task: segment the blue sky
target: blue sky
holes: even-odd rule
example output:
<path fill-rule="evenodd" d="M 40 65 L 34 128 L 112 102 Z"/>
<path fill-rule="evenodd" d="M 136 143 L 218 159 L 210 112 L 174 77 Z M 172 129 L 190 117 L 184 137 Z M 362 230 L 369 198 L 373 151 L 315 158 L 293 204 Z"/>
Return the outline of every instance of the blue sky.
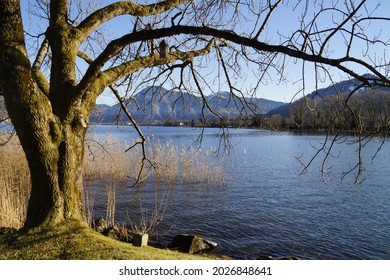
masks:
<path fill-rule="evenodd" d="M 301 91 L 303 86 L 301 78 L 302 76 L 302 62 L 290 59 L 286 69 L 287 82 L 279 84 L 271 82 L 262 88 L 263 93 L 262 97 L 273 100 L 290 102 L 296 93 L 298 98 L 315 90 L 315 80 L 314 71 L 312 65 L 308 63 L 305 64 L 305 91 Z M 289 1 L 289 7 L 283 7 L 274 13 L 269 25 L 271 27 L 269 36 L 273 38 L 277 39 L 275 34 L 281 33 L 286 34 L 292 33 L 297 28 L 298 24 L 297 14 L 291 14 L 291 3 L 297 1 Z M 390 1 L 382 1 L 368 0 L 366 3 L 367 8 L 372 10 L 380 3 L 380 7 L 375 11 L 375 16 L 382 17 L 389 17 L 388 12 L 390 9 Z M 378 23 L 373 25 L 365 31 L 368 33 L 373 32 L 378 33 L 382 31 L 386 40 L 390 40 L 390 22 L 378 21 Z M 332 57 L 336 58 L 344 56 L 345 52 L 345 45 L 339 36 L 336 39 L 330 42 L 331 48 L 333 53 Z M 360 59 L 368 47 L 363 42 L 355 41 L 354 46 L 355 51 L 351 53 Z M 372 56 L 375 54 L 381 57 L 386 49 L 383 45 L 379 44 L 376 46 L 370 46 L 370 52 Z M 348 78 L 345 74 L 330 70 L 336 82 Z M 325 27 L 332 19 L 332 14 L 324 14 L 320 22 L 323 22 Z M 318 87 L 327 87 L 332 82 L 328 79 L 322 82 Z M 362 74 L 366 71 L 352 66 L 357 72 Z M 310 12 L 309 10 L 306 17 L 310 18 Z M 361 1 L 353 1 L 357 3 Z"/>
<path fill-rule="evenodd" d="M 285 78 L 283 82 L 279 83 L 275 73 L 271 73 L 271 78 L 266 80 L 262 86 L 260 86 L 256 92 L 256 96 L 277 101 L 290 102 L 295 95 L 298 98 L 315 90 L 315 80 L 313 68 L 311 64 L 305 64 L 305 84 L 302 83 L 302 62 L 291 59 L 287 59 L 287 63 L 284 70 Z M 267 31 L 259 38 L 267 42 L 277 44 L 281 39 L 280 34 L 290 35 L 294 31 L 299 28 L 299 19 L 300 13 L 292 13 L 293 6 L 299 1 L 284 0 L 285 5 L 277 8 L 269 22 Z M 129 18 L 122 18 L 109 23 L 106 28 L 111 38 L 115 38 L 129 31 Z M 242 64 L 245 79 L 236 79 L 237 87 L 247 90 L 257 82 L 256 77 L 249 74 L 257 70 Z M 367 0 L 366 5 L 368 10 L 373 10 L 379 3 L 380 7 L 375 11 L 375 16 L 379 16 L 388 17 L 388 11 L 390 11 L 390 1 L 384 0 Z M 44 30 L 46 24 L 24 14 L 25 26 L 31 31 Z M 390 23 L 382 21 L 379 25 L 373 25 L 365 31 L 368 33 L 372 32 L 379 33 L 382 28 L 383 30 L 382 34 L 389 40 Z M 337 57 L 341 55 L 345 45 L 342 41 L 342 38 L 339 37 L 329 43 L 332 47 L 333 57 Z M 371 57 L 378 56 L 382 56 L 386 50 L 385 46 L 379 45 L 370 48 L 370 53 Z M 323 17 L 318 21 L 325 26 L 331 25 L 332 20 L 337 20 L 336 15 L 324 13 Z M 355 44 L 356 51 L 352 54 L 360 58 L 364 53 L 367 47 L 363 44 Z M 97 102 L 111 104 L 115 101 L 104 92 Z M 341 74 L 331 70 L 334 80 L 337 81 L 347 78 L 345 74 Z M 311 19 L 314 12 L 308 8 L 306 16 L 307 22 Z M 214 62 L 209 60 L 210 72 L 216 72 Z M 331 81 L 327 78 L 318 87 L 325 87 L 329 85 Z M 21 0 L 22 5 L 25 9 L 28 3 L 32 4 L 33 0 Z M 238 28 L 247 29 L 247 23 L 243 20 Z M 140 3 L 151 3 L 155 1 L 137 1 Z M 109 1 L 101 0 L 102 3 L 114 2 L 116 1 Z M 323 1 L 328 4 L 336 1 Z M 355 68 L 361 74 L 361 69 Z M 357 4 L 361 1 L 353 1 Z M 302 92 L 303 87 L 306 89 Z"/>

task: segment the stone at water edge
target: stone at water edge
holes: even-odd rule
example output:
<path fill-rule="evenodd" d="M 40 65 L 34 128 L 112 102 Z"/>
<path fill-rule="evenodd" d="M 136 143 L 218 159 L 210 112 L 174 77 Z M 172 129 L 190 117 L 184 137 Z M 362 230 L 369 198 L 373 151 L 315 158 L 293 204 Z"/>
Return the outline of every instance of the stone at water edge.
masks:
<path fill-rule="evenodd" d="M 96 232 L 102 233 L 107 229 L 108 225 L 104 218 L 100 218 L 96 219 L 93 223 L 92 226 Z"/>
<path fill-rule="evenodd" d="M 94 221 L 92 225 L 92 228 L 96 231 L 103 235 L 108 237 L 122 242 L 131 243 L 132 241 L 132 233 L 130 230 L 123 226 L 116 226 L 118 225 L 108 226 L 108 225 L 107 221 L 103 218 L 99 218 Z"/>
<path fill-rule="evenodd" d="M 198 253 L 206 250 L 210 250 L 216 247 L 218 244 L 214 242 L 206 240 L 199 236 L 192 235 L 186 234 L 181 234 L 174 237 L 169 247 L 175 249 L 177 249 L 182 252 L 189 253 Z"/>
<path fill-rule="evenodd" d="M 148 238 L 149 238 L 148 234 L 139 232 L 135 232 L 133 236 L 133 242 L 132 242 L 134 246 L 140 247 L 147 246 L 148 244 Z"/>
<path fill-rule="evenodd" d="M 123 227 L 117 226 L 112 226 L 107 228 L 103 231 L 103 235 L 104 235 L 110 238 L 123 242 L 130 243 L 132 240 L 131 232 L 127 229 Z"/>

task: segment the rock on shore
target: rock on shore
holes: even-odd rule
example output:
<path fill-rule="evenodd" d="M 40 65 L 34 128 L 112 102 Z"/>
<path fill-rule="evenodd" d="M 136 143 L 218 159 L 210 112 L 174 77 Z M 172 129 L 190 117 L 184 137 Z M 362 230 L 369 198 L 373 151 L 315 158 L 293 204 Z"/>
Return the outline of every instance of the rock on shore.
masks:
<path fill-rule="evenodd" d="M 210 250 L 218 246 L 218 244 L 212 241 L 207 240 L 199 236 L 187 234 L 181 234 L 174 237 L 171 244 L 170 244 L 169 248 L 174 249 L 176 249 L 182 252 L 193 254 L 193 253 L 197 253 L 205 251 Z"/>

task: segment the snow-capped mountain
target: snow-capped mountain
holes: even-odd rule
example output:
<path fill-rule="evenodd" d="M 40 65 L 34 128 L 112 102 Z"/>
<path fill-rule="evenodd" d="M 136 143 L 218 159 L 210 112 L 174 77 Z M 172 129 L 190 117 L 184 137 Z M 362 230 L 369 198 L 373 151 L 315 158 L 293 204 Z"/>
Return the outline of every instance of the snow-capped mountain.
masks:
<path fill-rule="evenodd" d="M 162 87 L 158 87 L 154 86 L 143 89 L 125 102 L 128 109 L 136 121 L 143 123 L 160 123 L 167 120 L 172 121 L 188 121 L 200 119 L 203 114 L 208 118 L 215 118 L 207 106 L 203 106 L 204 103 L 202 98 L 186 92 L 168 90 Z M 235 118 L 245 111 L 250 114 L 254 111 L 258 114 L 263 114 L 284 104 L 285 103 L 256 98 L 244 100 L 238 97 L 234 97 L 228 92 L 220 92 L 206 97 L 207 102 L 212 111 L 224 117 Z M 91 114 L 90 120 L 93 122 L 112 123 L 117 115 L 121 112 L 120 103 L 107 108 L 99 114 Z M 123 114 L 120 114 L 124 122 L 128 121 L 127 117 Z"/>

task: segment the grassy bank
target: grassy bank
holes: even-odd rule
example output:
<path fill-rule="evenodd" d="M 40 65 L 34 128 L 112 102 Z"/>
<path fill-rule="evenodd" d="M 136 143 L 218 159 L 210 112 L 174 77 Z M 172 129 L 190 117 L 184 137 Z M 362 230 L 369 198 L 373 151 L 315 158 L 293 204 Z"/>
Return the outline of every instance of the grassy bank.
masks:
<path fill-rule="evenodd" d="M 211 256 L 201 255 L 191 255 L 165 249 L 159 249 L 151 247 L 135 247 L 130 244 L 117 241 L 104 236 L 88 228 L 85 224 L 72 220 L 52 228 L 44 228 L 35 230 L 25 233 L 16 233 L 0 234 L 0 259 L 24 259 L 22 260 L 34 259 L 45 260 L 54 259 L 101 260 L 121 259 L 142 260 L 163 260 L 167 259 L 176 260 L 192 260 L 190 259 L 204 260 L 217 259 Z"/>

